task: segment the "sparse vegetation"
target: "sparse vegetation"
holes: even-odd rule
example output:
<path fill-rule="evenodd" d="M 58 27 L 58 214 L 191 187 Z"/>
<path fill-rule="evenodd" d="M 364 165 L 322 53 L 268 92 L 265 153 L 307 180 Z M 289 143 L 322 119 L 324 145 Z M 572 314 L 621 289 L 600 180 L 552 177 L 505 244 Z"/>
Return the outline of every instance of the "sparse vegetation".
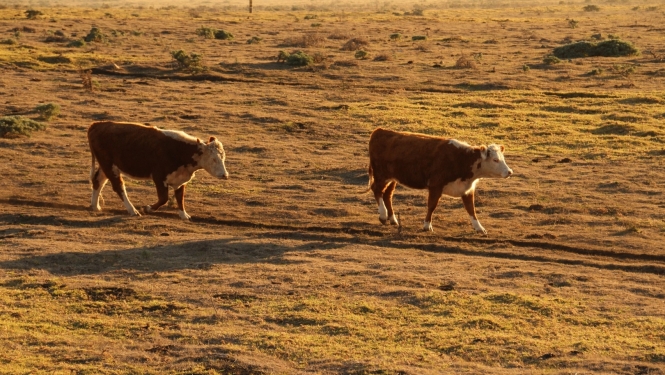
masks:
<path fill-rule="evenodd" d="M 543 59 L 543 63 L 547 65 L 553 65 L 561 63 L 561 59 L 553 55 L 548 55 Z"/>
<path fill-rule="evenodd" d="M 280 51 L 278 57 L 277 62 L 284 62 L 292 66 L 306 66 L 311 64 L 315 62 L 315 58 L 302 51 L 295 51 L 291 53 L 288 53 L 284 51 Z M 317 58 L 318 62 L 324 61 L 324 56 L 319 54 Z"/>
<path fill-rule="evenodd" d="M 386 53 L 382 53 L 377 55 L 373 58 L 373 61 L 392 61 L 393 59 L 393 55 L 391 54 Z"/>
<path fill-rule="evenodd" d="M 346 51 L 355 51 L 368 46 L 369 45 L 369 41 L 367 39 L 363 38 L 353 38 L 349 40 L 341 47 L 341 50 Z"/>
<path fill-rule="evenodd" d="M 357 50 L 354 55 L 355 58 L 358 59 L 367 59 L 368 57 L 368 52 L 363 50 Z"/>
<path fill-rule="evenodd" d="M 77 48 L 84 47 L 86 44 L 85 40 L 81 39 L 77 40 L 70 41 L 67 45 L 67 47 L 75 47 Z"/>
<path fill-rule="evenodd" d="M 60 113 L 61 108 L 59 104 L 51 103 L 47 103 L 45 104 L 39 105 L 35 108 L 35 112 L 39 113 L 39 116 L 41 120 L 49 121 L 54 118 L 58 116 Z"/>
<path fill-rule="evenodd" d="M 36 19 L 43 14 L 42 12 L 38 10 L 30 9 L 31 10 L 26 10 L 25 13 L 27 19 Z"/>
<path fill-rule="evenodd" d="M 204 69 L 203 64 L 203 55 L 196 53 L 188 53 L 183 50 L 176 50 L 170 52 L 173 59 L 176 63 L 178 69 L 182 69 L 187 70 L 193 72 L 199 72 Z"/>
<path fill-rule="evenodd" d="M 0 137 L 9 138 L 15 138 L 21 136 L 30 136 L 33 131 L 44 130 L 47 126 L 40 122 L 21 116 L 5 116 L 0 118 Z"/>
<path fill-rule="evenodd" d="M 415 35 L 413 36 L 412 37 L 412 41 L 423 41 L 428 39 L 427 36 L 423 35 Z"/>
<path fill-rule="evenodd" d="M 92 27 L 89 33 L 84 37 L 84 41 L 88 43 L 95 42 L 104 42 L 108 39 L 106 37 L 98 27 Z"/>
<path fill-rule="evenodd" d="M 455 67 L 461 69 L 475 69 L 477 68 L 477 64 L 475 60 L 476 59 L 470 58 L 466 55 L 461 55 L 457 60 L 455 64 Z"/>
<path fill-rule="evenodd" d="M 0 40 L 0 44 L 7 45 L 14 45 L 18 44 L 18 41 L 16 39 L 8 38 L 9 39 Z"/>
<path fill-rule="evenodd" d="M 247 44 L 259 44 L 262 40 L 262 38 L 255 36 L 254 36 L 247 40 Z"/>
<path fill-rule="evenodd" d="M 402 38 L 402 34 L 398 33 L 392 33 L 394 34 L 390 34 L 390 40 L 395 41 L 400 40 Z"/>
<path fill-rule="evenodd" d="M 206 27 L 201 27 L 196 30 L 196 35 L 201 36 L 207 39 L 213 39 L 226 40 L 233 39 L 233 34 L 224 30 L 219 30 L 214 28 Z"/>
<path fill-rule="evenodd" d="M 588 5 L 584 6 L 583 10 L 587 12 L 595 12 L 600 11 L 600 8 L 596 5 Z"/>
<path fill-rule="evenodd" d="M 286 47 L 290 47 L 307 48 L 316 47 L 321 45 L 325 42 L 326 38 L 321 35 L 322 34 L 312 32 L 314 33 L 307 33 L 297 37 L 293 37 L 285 39 L 279 46 Z"/>
<path fill-rule="evenodd" d="M 610 57 L 629 56 L 638 54 L 639 52 L 631 43 L 618 40 L 607 40 L 598 43 L 584 42 L 579 42 L 555 48 L 553 51 L 554 56 L 565 59 L 597 56 L 606 57 Z"/>
<path fill-rule="evenodd" d="M 567 21 L 569 22 L 568 23 L 569 27 L 574 29 L 578 27 L 579 23 L 578 21 L 571 19 Z"/>

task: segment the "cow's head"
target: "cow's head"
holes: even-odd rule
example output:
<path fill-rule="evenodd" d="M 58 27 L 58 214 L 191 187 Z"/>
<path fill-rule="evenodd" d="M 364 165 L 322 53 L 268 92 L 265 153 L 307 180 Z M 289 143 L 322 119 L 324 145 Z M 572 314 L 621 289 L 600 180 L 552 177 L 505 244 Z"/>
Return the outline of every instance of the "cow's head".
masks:
<path fill-rule="evenodd" d="M 214 137 L 211 136 L 208 143 L 204 143 L 197 139 L 198 144 L 201 155 L 199 161 L 199 165 L 214 177 L 228 179 L 229 175 L 225 166 L 225 152 L 222 143 Z"/>
<path fill-rule="evenodd" d="M 496 178 L 506 178 L 512 175 L 513 173 L 512 169 L 507 165 L 503 154 L 504 146 L 501 145 L 492 144 L 486 147 L 482 146 L 481 149 L 481 153 L 482 161 L 480 167 L 483 177 Z"/>

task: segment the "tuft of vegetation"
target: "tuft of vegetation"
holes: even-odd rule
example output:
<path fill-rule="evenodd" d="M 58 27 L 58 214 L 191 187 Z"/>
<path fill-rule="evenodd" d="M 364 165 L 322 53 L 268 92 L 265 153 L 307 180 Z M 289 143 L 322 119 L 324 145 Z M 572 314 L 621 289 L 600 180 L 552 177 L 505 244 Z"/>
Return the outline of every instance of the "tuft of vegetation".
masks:
<path fill-rule="evenodd" d="M 201 27 L 195 31 L 197 36 L 202 36 L 206 39 L 210 39 L 229 40 L 234 38 L 233 34 L 224 30 L 220 30 L 213 28 L 205 27 Z"/>
<path fill-rule="evenodd" d="M 543 63 L 547 65 L 553 65 L 558 64 L 562 62 L 562 60 L 557 57 L 553 55 L 548 55 L 543 59 Z"/>
<path fill-rule="evenodd" d="M 46 129 L 46 125 L 40 122 L 21 116 L 6 116 L 4 117 L 0 117 L 0 137 L 9 138 L 13 138 L 21 136 L 30 136 L 33 131 L 42 130 Z"/>
<path fill-rule="evenodd" d="M 178 68 L 188 70 L 193 72 L 197 72 L 203 70 L 203 65 L 202 61 L 203 57 L 201 54 L 195 53 L 191 53 L 189 54 L 183 50 L 177 50 L 175 51 L 171 51 L 171 55 L 176 63 Z"/>
<path fill-rule="evenodd" d="M 291 47 L 306 48 L 315 47 L 321 45 L 326 40 L 321 34 L 317 33 L 308 33 L 298 37 L 294 37 L 286 39 L 279 46 L 286 47 Z"/>
<path fill-rule="evenodd" d="M 80 70 L 79 68 L 79 75 L 81 79 L 83 88 L 87 91 L 89 92 L 93 92 L 95 85 L 94 86 L 94 81 L 92 79 L 92 71 L 90 70 L 85 70 L 81 68 Z"/>
<path fill-rule="evenodd" d="M 287 55 L 285 61 L 288 65 L 295 66 L 306 66 L 314 63 L 314 58 L 302 51 L 296 51 Z"/>
<path fill-rule="evenodd" d="M 335 30 L 326 38 L 333 40 L 342 40 L 347 39 L 349 38 L 348 34 L 340 30 Z"/>
<path fill-rule="evenodd" d="M 214 38 L 216 39 L 223 40 L 230 40 L 234 38 L 233 34 L 224 30 L 216 30 L 214 34 Z"/>
<path fill-rule="evenodd" d="M 311 27 L 319 27 L 323 24 L 319 23 L 313 23 L 312 22 Z"/>
<path fill-rule="evenodd" d="M 42 120 L 48 121 L 54 118 L 60 114 L 61 107 L 57 104 L 53 103 L 47 103 L 45 104 L 39 105 L 33 110 L 37 113 L 39 113 L 39 118 Z"/>
<path fill-rule="evenodd" d="M 424 35 L 414 35 L 416 36 L 412 36 L 412 41 L 421 41 L 429 39 Z"/>
<path fill-rule="evenodd" d="M 360 49 L 369 45 L 369 41 L 367 39 L 361 38 L 353 38 L 349 40 L 341 47 L 341 50 L 348 51 L 355 51 Z"/>
<path fill-rule="evenodd" d="M 584 41 L 570 44 L 555 48 L 553 51 L 553 55 L 559 58 L 565 59 L 574 58 L 598 56 L 603 57 L 613 57 L 637 55 L 639 52 L 631 43 L 618 40 L 607 40 L 599 43 L 593 43 Z"/>
<path fill-rule="evenodd" d="M 67 46 L 68 47 L 78 47 L 76 48 L 84 47 L 86 44 L 85 40 L 81 39 L 77 40 L 74 40 L 68 43 Z"/>
<path fill-rule="evenodd" d="M 0 44 L 7 45 L 14 45 L 18 44 L 17 40 L 15 39 L 7 38 L 9 39 L 0 40 Z"/>
<path fill-rule="evenodd" d="M 583 10 L 587 12 L 598 11 L 600 11 L 600 8 L 598 6 L 594 5 L 587 5 L 585 6 L 584 6 Z"/>
<path fill-rule="evenodd" d="M 27 19 L 35 19 L 39 16 L 43 15 L 43 13 L 42 12 L 37 10 L 29 9 L 30 10 L 26 10 L 25 13 Z"/>
<path fill-rule="evenodd" d="M 317 19 L 319 17 L 316 15 L 309 14 L 304 16 L 304 19 L 307 20 Z"/>
<path fill-rule="evenodd" d="M 259 44 L 262 40 L 262 38 L 254 36 L 247 40 L 247 44 Z"/>
<path fill-rule="evenodd" d="M 368 56 L 368 52 L 363 50 L 357 50 L 354 55 L 355 58 L 358 59 L 366 59 Z"/>
<path fill-rule="evenodd" d="M 579 21 L 578 21 L 571 19 L 567 21 L 570 28 L 574 28 L 573 29 L 578 27 Z"/>
<path fill-rule="evenodd" d="M 473 69 L 477 68 L 477 64 L 475 60 L 475 59 L 470 58 L 465 55 L 463 55 L 455 62 L 455 67 L 461 69 Z"/>
<path fill-rule="evenodd" d="M 587 75 L 592 76 L 596 76 L 600 75 L 605 71 L 601 68 L 595 68 L 593 69 L 587 73 Z"/>
<path fill-rule="evenodd" d="M 393 60 L 393 56 L 389 54 L 384 53 L 378 55 L 373 58 L 373 61 L 391 61 Z"/>
<path fill-rule="evenodd" d="M 522 69 L 523 73 L 524 71 L 525 73 L 530 71 L 530 66 L 527 64 L 523 64 Z"/>
<path fill-rule="evenodd" d="M 84 38 L 85 42 L 102 42 L 106 41 L 106 37 L 98 27 L 92 27 L 89 33 Z"/>
<path fill-rule="evenodd" d="M 402 36 L 402 34 L 398 33 L 394 33 L 390 35 L 390 40 L 397 41 L 395 40 L 400 40 Z"/>

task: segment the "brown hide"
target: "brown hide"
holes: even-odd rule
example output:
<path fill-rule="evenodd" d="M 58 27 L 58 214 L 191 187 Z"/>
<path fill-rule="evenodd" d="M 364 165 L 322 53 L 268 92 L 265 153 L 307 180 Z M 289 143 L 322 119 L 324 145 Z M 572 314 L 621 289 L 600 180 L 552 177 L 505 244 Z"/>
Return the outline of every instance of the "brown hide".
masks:
<path fill-rule="evenodd" d="M 458 179 L 466 180 L 473 178 L 473 168 L 480 162 L 482 149 L 478 147 L 458 147 L 453 144 L 449 143 L 450 139 L 403 132 L 398 132 L 377 128 L 372 134 L 369 141 L 370 173 L 376 183 L 382 186 L 386 181 L 395 180 L 409 187 L 417 189 L 438 189 Z"/>
<path fill-rule="evenodd" d="M 152 179 L 156 181 L 164 181 L 167 175 L 175 171 L 181 166 L 198 164 L 192 157 L 196 154 L 202 154 L 197 145 L 172 138 L 156 128 L 133 123 L 109 122 L 95 122 L 88 128 L 88 137 L 91 151 L 104 171 L 110 171 L 113 165 L 117 166 L 124 174 L 137 178 Z"/>

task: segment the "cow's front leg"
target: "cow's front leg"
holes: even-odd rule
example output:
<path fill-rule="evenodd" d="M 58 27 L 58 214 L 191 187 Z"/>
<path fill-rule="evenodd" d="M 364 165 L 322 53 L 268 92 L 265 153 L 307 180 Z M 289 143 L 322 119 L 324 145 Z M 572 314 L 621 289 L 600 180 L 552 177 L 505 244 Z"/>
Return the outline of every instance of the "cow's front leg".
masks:
<path fill-rule="evenodd" d="M 474 197 L 474 192 L 473 190 L 462 196 L 462 200 L 465 208 L 470 217 L 473 228 L 478 232 L 482 233 L 486 235 L 487 232 L 477 219 L 475 208 Z"/>
<path fill-rule="evenodd" d="M 442 188 L 430 188 L 428 196 L 428 211 L 424 222 L 423 231 L 433 231 L 432 224 L 431 225 L 432 219 L 432 215 L 434 211 L 438 204 L 440 198 L 442 194 Z"/>
<path fill-rule="evenodd" d="M 184 205 L 184 200 L 185 186 L 187 185 L 183 185 L 181 186 L 175 190 L 175 196 L 178 207 L 178 213 L 180 217 L 184 220 L 190 220 L 191 216 L 186 213 Z"/>
<path fill-rule="evenodd" d="M 158 197 L 158 201 L 155 204 L 146 206 L 144 208 L 147 213 L 153 212 L 157 210 L 162 206 L 167 203 L 169 198 L 168 195 L 168 186 L 163 179 L 154 177 L 153 180 L 155 183 Z"/>
<path fill-rule="evenodd" d="M 394 191 L 398 183 L 393 181 L 389 183 L 386 189 L 383 194 L 383 201 L 385 205 L 387 217 L 391 225 L 399 225 L 399 224 L 393 210 L 392 201 Z"/>

